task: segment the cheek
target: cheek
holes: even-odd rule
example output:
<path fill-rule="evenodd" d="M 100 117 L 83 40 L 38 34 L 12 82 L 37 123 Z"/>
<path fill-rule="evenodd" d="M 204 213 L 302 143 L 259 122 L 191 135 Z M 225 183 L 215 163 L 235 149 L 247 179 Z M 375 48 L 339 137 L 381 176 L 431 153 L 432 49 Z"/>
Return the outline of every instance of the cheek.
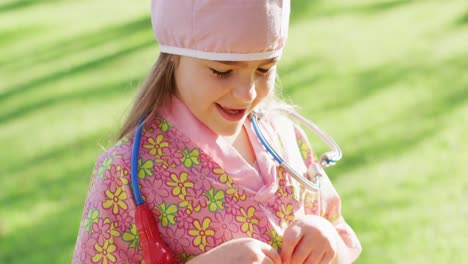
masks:
<path fill-rule="evenodd" d="M 272 74 L 268 76 L 263 78 L 263 76 L 257 83 L 257 95 L 260 97 L 266 97 L 272 93 L 273 93 L 275 85 L 275 83 L 276 75 Z"/>
<path fill-rule="evenodd" d="M 205 82 L 201 74 L 193 69 L 189 69 L 179 76 L 178 80 L 176 80 L 178 92 L 184 97 L 186 101 L 194 101 L 198 100 L 201 94 L 204 94 L 205 90 L 202 90 L 206 88 Z"/>

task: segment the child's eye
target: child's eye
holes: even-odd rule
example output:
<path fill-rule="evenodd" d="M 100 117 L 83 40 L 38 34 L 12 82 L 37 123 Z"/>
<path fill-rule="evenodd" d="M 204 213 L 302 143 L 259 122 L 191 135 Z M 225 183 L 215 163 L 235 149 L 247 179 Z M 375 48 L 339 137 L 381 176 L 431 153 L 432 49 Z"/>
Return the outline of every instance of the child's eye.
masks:
<path fill-rule="evenodd" d="M 271 70 L 271 68 L 267 69 L 262 68 L 258 68 L 257 71 L 262 75 L 267 75 Z"/>
<path fill-rule="evenodd" d="M 218 71 L 212 68 L 209 69 L 212 71 L 213 75 L 214 74 L 218 77 L 224 79 L 222 78 L 227 78 L 232 71 L 233 70 L 229 70 L 222 72 L 223 71 Z"/>

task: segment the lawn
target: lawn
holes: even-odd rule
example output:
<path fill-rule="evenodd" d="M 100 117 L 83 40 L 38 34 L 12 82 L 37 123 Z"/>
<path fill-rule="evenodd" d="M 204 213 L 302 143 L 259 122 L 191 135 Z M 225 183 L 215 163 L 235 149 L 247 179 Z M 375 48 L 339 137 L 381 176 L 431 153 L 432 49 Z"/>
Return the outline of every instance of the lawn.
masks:
<path fill-rule="evenodd" d="M 340 145 L 344 153 L 343 160 L 328 171 L 343 201 L 343 213 L 358 235 L 363 245 L 363 253 L 357 263 L 467 263 L 468 205 L 467 148 L 468 142 L 468 1 L 372 1 L 368 0 L 328 1 L 293 0 L 289 40 L 279 70 L 283 86 L 283 96 L 300 107 L 301 112 L 331 134 Z M 93 164 L 98 155 L 111 145 L 136 90 L 157 57 L 158 49 L 152 34 L 149 13 L 149 2 L 127 1 L 4 0 L 0 5 L 0 180 L 0 263 L 69 263 L 73 249 Z M 327 150 L 318 140 L 311 139 L 318 153 Z"/>

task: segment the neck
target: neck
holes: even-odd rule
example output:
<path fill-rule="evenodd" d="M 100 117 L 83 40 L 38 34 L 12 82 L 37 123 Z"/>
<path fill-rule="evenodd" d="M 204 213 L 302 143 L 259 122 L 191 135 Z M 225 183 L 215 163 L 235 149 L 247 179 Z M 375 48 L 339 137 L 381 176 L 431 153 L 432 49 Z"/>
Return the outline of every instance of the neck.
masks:
<path fill-rule="evenodd" d="M 246 161 L 250 164 L 252 165 L 254 164 L 256 160 L 253 148 L 250 142 L 250 140 L 244 126 L 243 125 L 239 132 L 231 136 L 225 137 L 224 137 L 227 141 L 231 143 L 232 145 L 244 159 Z"/>

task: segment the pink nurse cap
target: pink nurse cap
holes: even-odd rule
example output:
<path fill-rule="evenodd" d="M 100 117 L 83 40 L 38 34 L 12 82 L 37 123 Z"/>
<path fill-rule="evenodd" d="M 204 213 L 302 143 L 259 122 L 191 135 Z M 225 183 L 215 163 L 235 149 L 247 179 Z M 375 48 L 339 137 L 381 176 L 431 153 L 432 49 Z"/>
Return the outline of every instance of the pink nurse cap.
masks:
<path fill-rule="evenodd" d="M 267 59 L 281 56 L 282 50 L 287 40 L 290 8 L 290 0 L 152 0 L 151 14 L 153 29 L 161 51 L 162 52 L 211 60 L 228 61 L 243 61 Z"/>

